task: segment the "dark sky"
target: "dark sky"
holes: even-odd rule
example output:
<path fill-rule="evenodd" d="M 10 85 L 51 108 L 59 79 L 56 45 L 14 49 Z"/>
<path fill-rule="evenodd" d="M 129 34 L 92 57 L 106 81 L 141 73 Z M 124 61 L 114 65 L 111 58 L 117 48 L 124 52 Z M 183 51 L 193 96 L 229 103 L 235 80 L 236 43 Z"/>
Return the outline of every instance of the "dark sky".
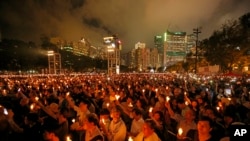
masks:
<path fill-rule="evenodd" d="M 0 0 L 0 28 L 3 38 L 19 39 L 27 41 L 35 41 L 38 45 L 40 42 L 40 38 L 43 34 L 52 37 L 58 36 L 71 41 L 76 41 L 83 37 L 87 38 L 95 46 L 103 46 L 102 42 L 102 38 L 113 34 L 117 34 L 124 44 L 123 49 L 126 52 L 132 49 L 138 41 L 146 43 L 148 47 L 152 47 L 154 35 L 162 34 L 167 29 L 174 31 L 184 31 L 190 34 L 193 32 L 193 28 L 200 26 L 202 27 L 202 32 L 200 35 L 201 38 L 208 38 L 214 30 L 219 29 L 226 20 L 237 19 L 244 14 L 250 11 L 250 0 Z"/>

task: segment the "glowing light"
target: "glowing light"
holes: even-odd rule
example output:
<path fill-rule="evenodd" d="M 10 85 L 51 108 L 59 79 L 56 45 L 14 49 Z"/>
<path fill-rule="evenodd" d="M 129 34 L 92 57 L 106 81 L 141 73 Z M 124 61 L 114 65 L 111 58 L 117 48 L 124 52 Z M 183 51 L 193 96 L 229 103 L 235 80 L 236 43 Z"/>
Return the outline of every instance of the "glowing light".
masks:
<path fill-rule="evenodd" d="M 119 100 L 120 96 L 121 95 L 115 95 L 116 100 Z"/>
<path fill-rule="evenodd" d="M 178 130 L 178 134 L 180 137 L 183 133 L 183 130 L 184 129 L 180 128 Z"/>
<path fill-rule="evenodd" d="M 166 101 L 169 102 L 170 98 L 169 96 L 166 96 Z"/>
<path fill-rule="evenodd" d="M 150 107 L 149 110 L 150 114 L 153 110 L 153 107 Z"/>
<path fill-rule="evenodd" d="M 72 122 L 73 123 L 75 123 L 75 119 L 73 117 Z"/>
<path fill-rule="evenodd" d="M 130 136 L 129 135 L 128 141 L 133 141 L 133 138 Z"/>

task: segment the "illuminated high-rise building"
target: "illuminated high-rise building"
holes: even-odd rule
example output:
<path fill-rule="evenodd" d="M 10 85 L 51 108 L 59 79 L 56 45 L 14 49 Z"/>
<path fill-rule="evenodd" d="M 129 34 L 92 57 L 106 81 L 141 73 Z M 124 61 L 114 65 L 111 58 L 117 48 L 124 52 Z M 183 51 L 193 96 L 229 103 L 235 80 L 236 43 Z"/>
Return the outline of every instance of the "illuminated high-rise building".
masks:
<path fill-rule="evenodd" d="M 190 53 L 190 51 L 189 47 L 193 45 L 191 44 L 195 42 L 190 42 L 192 41 L 190 37 L 188 36 L 187 36 L 186 32 L 171 32 L 167 30 L 164 34 L 163 38 L 164 44 L 163 64 L 163 66 L 167 66 L 172 65 L 178 62 L 185 61 L 186 61 L 186 56 L 189 51 Z"/>

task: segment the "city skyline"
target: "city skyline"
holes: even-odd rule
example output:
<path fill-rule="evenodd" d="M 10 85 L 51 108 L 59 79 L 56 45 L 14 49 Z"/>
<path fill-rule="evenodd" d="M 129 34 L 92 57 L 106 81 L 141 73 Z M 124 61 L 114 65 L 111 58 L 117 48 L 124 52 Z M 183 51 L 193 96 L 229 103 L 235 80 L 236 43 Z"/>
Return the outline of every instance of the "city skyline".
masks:
<path fill-rule="evenodd" d="M 74 41 L 83 37 L 89 40 L 93 46 L 103 46 L 102 41 L 103 37 L 109 36 L 115 34 L 120 38 L 123 44 L 123 53 L 131 50 L 137 42 L 142 42 L 146 43 L 147 47 L 153 47 L 154 42 L 153 40 L 155 35 L 163 34 L 168 29 L 172 31 L 183 31 L 191 34 L 196 27 L 201 26 L 202 30 L 201 38 L 208 38 L 214 30 L 218 30 L 227 20 L 236 20 L 241 16 L 249 11 L 250 0 L 189 0 L 188 3 L 179 0 L 175 1 L 171 0 L 159 0 L 149 1 L 139 0 L 135 1 L 129 0 L 124 1 L 110 0 L 103 1 L 83 0 L 79 0 L 63 1 L 59 0 L 49 1 L 36 1 L 32 0 L 24 1 L 5 0 L 0 2 L 0 30 L 3 38 L 17 39 L 29 41 L 39 42 L 41 35 L 46 35 L 50 37 L 61 37 L 67 40 Z"/>

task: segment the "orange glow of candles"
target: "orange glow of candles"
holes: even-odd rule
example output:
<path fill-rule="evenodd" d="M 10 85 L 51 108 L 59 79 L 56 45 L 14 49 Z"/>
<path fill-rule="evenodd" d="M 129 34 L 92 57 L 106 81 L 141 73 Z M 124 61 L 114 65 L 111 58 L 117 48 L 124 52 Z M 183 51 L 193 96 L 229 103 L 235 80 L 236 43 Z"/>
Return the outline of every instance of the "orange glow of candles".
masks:
<path fill-rule="evenodd" d="M 188 101 L 185 101 L 185 105 L 189 105 Z"/>
<path fill-rule="evenodd" d="M 75 123 L 75 119 L 73 117 L 72 122 L 73 123 Z"/>
<path fill-rule="evenodd" d="M 184 129 L 180 128 L 178 130 L 178 134 L 180 137 L 183 133 L 183 130 Z"/>
<path fill-rule="evenodd" d="M 39 99 L 39 97 L 36 96 L 35 99 L 37 102 Z"/>
<path fill-rule="evenodd" d="M 108 108 L 109 107 L 109 103 L 106 103 L 106 107 Z"/>
<path fill-rule="evenodd" d="M 168 88 L 170 87 L 166 86 L 166 90 L 168 90 Z"/>
<path fill-rule="evenodd" d="M 155 91 L 158 92 L 158 89 L 156 87 Z"/>
<path fill-rule="evenodd" d="M 145 89 L 143 89 L 142 91 L 144 94 L 145 90 Z"/>

